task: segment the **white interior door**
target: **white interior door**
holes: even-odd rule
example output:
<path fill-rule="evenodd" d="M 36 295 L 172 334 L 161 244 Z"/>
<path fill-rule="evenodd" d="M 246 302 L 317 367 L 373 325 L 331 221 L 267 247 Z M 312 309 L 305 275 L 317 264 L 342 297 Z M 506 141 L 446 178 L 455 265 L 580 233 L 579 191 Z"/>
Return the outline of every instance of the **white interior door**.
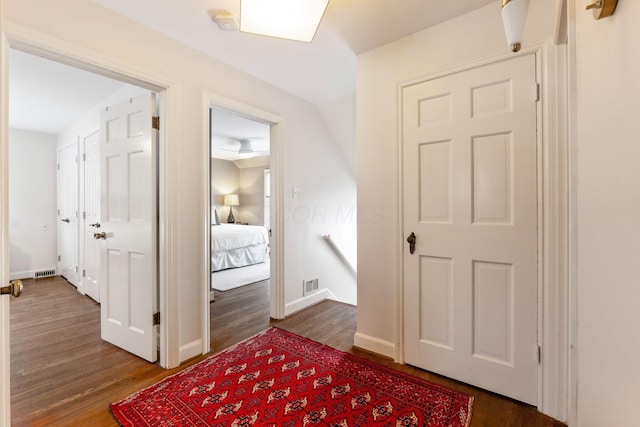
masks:
<path fill-rule="evenodd" d="M 78 147 L 76 142 L 58 150 L 58 186 L 57 190 L 58 202 L 58 263 L 59 273 L 75 286 L 78 287 L 78 213 Z"/>
<path fill-rule="evenodd" d="M 93 234 L 101 230 L 100 217 L 100 145 L 99 132 L 95 132 L 84 138 L 84 152 L 83 161 L 84 167 L 83 228 L 84 250 L 83 277 L 85 294 L 100 303 L 100 280 L 101 244 L 99 240 L 94 239 Z"/>
<path fill-rule="evenodd" d="M 535 56 L 529 55 L 481 67 L 410 86 L 403 90 L 404 208 L 405 239 L 414 231 L 416 238 L 415 253 L 411 254 L 407 242 L 404 253 L 405 298 L 404 303 L 405 355 L 407 363 L 535 405 L 537 401 L 537 236 L 536 85 Z"/>
<path fill-rule="evenodd" d="M 156 112 L 155 94 L 145 94 L 119 105 L 108 107 L 101 116 L 100 143 L 101 198 L 100 206 L 102 225 L 96 232 L 105 233 L 106 239 L 102 240 L 101 257 L 101 322 L 102 338 L 151 362 L 157 360 L 157 341 L 153 318 L 157 305 L 157 172 L 156 163 L 157 131 L 152 129 L 152 118 Z"/>

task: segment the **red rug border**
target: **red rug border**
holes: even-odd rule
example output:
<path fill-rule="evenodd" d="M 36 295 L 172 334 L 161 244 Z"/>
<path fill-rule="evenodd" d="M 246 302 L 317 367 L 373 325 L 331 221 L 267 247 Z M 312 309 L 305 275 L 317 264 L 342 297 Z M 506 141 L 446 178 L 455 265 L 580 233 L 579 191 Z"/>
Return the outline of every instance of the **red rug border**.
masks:
<path fill-rule="evenodd" d="M 185 374 L 195 369 L 200 365 L 206 363 L 210 358 L 215 357 L 234 350 L 245 342 L 266 334 L 271 330 L 276 329 L 280 332 L 285 334 L 319 346 L 328 348 L 356 361 L 383 371 L 387 374 L 396 375 L 401 377 L 408 382 L 427 383 L 432 387 L 444 392 L 451 392 L 463 394 L 469 397 L 467 408 L 468 416 L 464 427 L 469 427 L 472 417 L 472 407 L 476 397 L 464 392 L 460 392 L 447 387 L 407 373 L 393 369 L 384 365 L 344 351 L 336 349 L 330 346 L 275 326 L 271 326 L 266 329 L 247 338 L 231 346 L 216 353 L 211 354 L 199 362 L 166 377 L 144 388 L 117 401 L 109 403 L 109 410 L 119 426 L 123 426 L 115 416 L 113 412 L 113 406 L 119 404 L 124 401 L 135 398 L 139 395 L 156 386 L 160 383 L 176 376 Z"/>

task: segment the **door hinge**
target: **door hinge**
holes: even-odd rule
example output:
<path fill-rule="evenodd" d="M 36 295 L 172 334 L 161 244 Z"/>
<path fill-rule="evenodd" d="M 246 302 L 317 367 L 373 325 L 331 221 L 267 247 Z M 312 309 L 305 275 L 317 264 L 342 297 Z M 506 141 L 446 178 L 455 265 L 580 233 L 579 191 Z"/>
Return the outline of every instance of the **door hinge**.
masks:
<path fill-rule="evenodd" d="M 59 254 L 57 258 L 59 262 L 61 261 L 61 257 Z"/>
<path fill-rule="evenodd" d="M 540 101 L 541 93 L 541 87 L 540 83 L 536 83 L 535 90 L 535 100 L 536 102 Z"/>
<path fill-rule="evenodd" d="M 160 323 L 160 312 L 155 312 L 153 316 L 153 326 L 161 324 Z"/>
<path fill-rule="evenodd" d="M 86 219 L 86 211 L 83 211 L 82 215 L 83 219 Z"/>
<path fill-rule="evenodd" d="M 83 153 L 82 155 L 82 159 L 85 163 L 86 161 L 86 153 Z"/>
<path fill-rule="evenodd" d="M 152 116 L 152 128 L 158 130 L 160 129 L 160 120 L 159 116 Z"/>
<path fill-rule="evenodd" d="M 84 268 L 82 271 L 82 277 L 86 277 L 86 271 Z"/>
<path fill-rule="evenodd" d="M 538 364 L 541 364 L 542 356 L 541 351 L 541 347 L 539 344 L 537 347 L 537 360 Z"/>
<path fill-rule="evenodd" d="M 60 170 L 60 163 L 57 163 L 57 170 Z"/>

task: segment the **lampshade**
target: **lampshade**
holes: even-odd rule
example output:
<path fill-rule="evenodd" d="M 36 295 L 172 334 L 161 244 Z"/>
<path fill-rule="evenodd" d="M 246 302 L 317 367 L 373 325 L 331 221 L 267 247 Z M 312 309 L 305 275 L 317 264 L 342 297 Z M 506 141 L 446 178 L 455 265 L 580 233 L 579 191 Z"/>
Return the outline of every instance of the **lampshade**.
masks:
<path fill-rule="evenodd" d="M 528 10 L 529 0 L 503 0 L 502 13 L 503 22 L 508 44 L 514 53 L 520 50 L 524 27 L 525 22 Z"/>
<path fill-rule="evenodd" d="M 230 194 L 224 196 L 224 205 L 227 206 L 238 206 L 239 204 L 239 198 L 237 194 Z"/>
<path fill-rule="evenodd" d="M 329 0 L 240 0 L 240 31 L 245 32 L 307 42 L 311 42 L 316 32 Z"/>

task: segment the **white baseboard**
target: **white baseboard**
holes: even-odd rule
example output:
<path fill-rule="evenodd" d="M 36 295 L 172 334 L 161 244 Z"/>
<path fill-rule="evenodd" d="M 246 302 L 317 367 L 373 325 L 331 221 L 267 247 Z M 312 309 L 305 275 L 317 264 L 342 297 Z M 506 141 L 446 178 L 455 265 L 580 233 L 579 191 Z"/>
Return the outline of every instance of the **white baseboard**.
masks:
<path fill-rule="evenodd" d="M 14 272 L 9 274 L 9 280 L 15 280 L 32 278 L 33 276 L 33 271 L 24 271 L 20 272 Z"/>
<path fill-rule="evenodd" d="M 180 347 L 179 352 L 179 362 L 181 363 L 185 361 L 194 357 L 202 355 L 202 340 L 198 339 Z"/>
<path fill-rule="evenodd" d="M 395 344 L 381 339 L 356 332 L 354 336 L 354 346 L 355 346 L 368 351 L 392 358 L 395 358 Z"/>
<path fill-rule="evenodd" d="M 329 289 L 323 288 L 317 292 L 298 299 L 289 303 L 285 304 L 285 316 L 289 315 L 325 300 L 328 299 L 339 301 L 339 300 Z"/>

